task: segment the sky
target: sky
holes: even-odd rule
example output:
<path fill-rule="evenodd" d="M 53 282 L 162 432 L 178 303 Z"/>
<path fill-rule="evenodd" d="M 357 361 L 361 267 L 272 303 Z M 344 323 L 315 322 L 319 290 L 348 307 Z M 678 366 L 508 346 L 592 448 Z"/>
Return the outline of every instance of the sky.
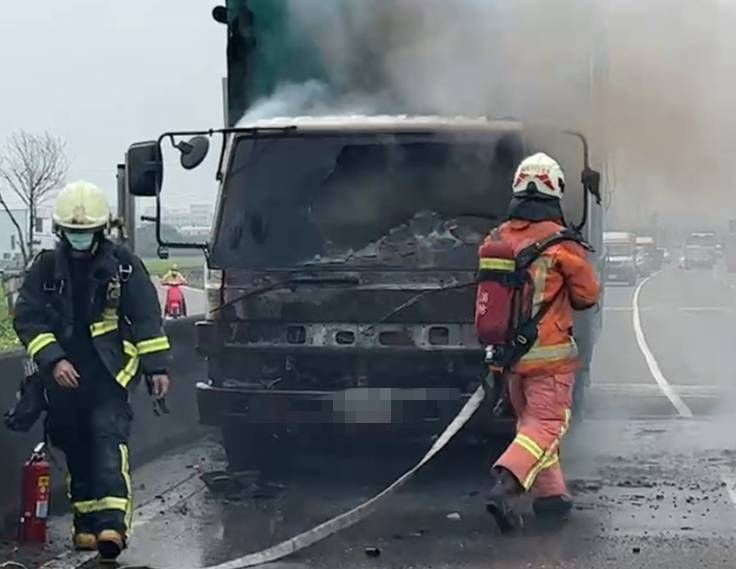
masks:
<path fill-rule="evenodd" d="M 210 13 L 217 0 L 32 0 L 0 0 L 0 142 L 19 127 L 35 133 L 46 131 L 66 139 L 71 163 L 69 179 L 87 178 L 107 189 L 112 200 L 115 193 L 115 167 L 131 142 L 155 138 L 164 130 L 218 127 L 222 125 L 221 80 L 225 73 L 225 28 L 212 20 Z M 620 223 L 644 223 L 655 212 L 675 218 L 697 215 L 721 224 L 736 211 L 736 198 L 727 168 L 736 149 L 736 115 L 730 108 L 736 88 L 735 37 L 730 31 L 736 18 L 735 4 L 704 0 L 597 0 L 606 10 L 606 41 L 610 51 L 612 84 L 608 162 L 614 165 L 614 211 Z M 164 188 L 164 204 L 173 208 L 214 200 L 216 142 L 208 162 L 190 174 L 167 166 Z M 567 28 L 586 25 L 573 10 L 558 16 L 570 20 L 544 52 L 576 44 L 578 37 Z M 508 5 L 531 16 L 535 0 L 516 0 Z M 567 57 L 556 57 L 548 72 L 558 74 Z M 517 90 L 538 98 L 549 92 L 548 88 Z M 517 37 L 530 45 L 527 56 L 539 54 L 538 44 Z M 507 75 L 486 72 L 491 83 Z M 450 94 L 455 97 L 458 81 L 450 81 Z M 428 78 L 434 82 L 438 66 L 433 66 Z M 520 45 L 509 53 L 519 58 Z"/>
<path fill-rule="evenodd" d="M 70 161 L 69 180 L 87 179 L 106 189 L 114 205 L 116 164 L 122 161 L 127 146 L 134 141 L 151 139 L 168 129 L 184 130 L 222 126 L 222 78 L 225 74 L 225 28 L 211 19 L 210 11 L 218 3 L 212 0 L 128 0 L 121 2 L 106 0 L 3 0 L 0 4 L 0 143 L 17 128 L 39 133 L 47 131 L 66 140 Z M 214 171 L 201 170 L 186 176 L 169 168 L 163 201 L 172 207 L 215 200 Z"/>

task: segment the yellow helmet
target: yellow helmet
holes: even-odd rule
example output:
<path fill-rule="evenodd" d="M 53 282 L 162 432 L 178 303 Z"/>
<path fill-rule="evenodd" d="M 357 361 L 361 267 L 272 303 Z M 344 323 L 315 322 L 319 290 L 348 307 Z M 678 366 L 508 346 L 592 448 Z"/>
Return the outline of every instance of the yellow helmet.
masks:
<path fill-rule="evenodd" d="M 96 186 L 88 182 L 78 181 L 69 184 L 59 193 L 54 204 L 53 219 L 55 226 L 68 230 L 85 231 L 101 229 L 107 226 L 110 220 L 110 209 L 104 192 Z"/>

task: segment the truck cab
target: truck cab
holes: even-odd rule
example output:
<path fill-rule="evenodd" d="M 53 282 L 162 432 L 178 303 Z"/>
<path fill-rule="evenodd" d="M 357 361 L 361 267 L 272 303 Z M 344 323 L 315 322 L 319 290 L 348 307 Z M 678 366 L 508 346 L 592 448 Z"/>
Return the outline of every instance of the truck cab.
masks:
<path fill-rule="evenodd" d="M 636 245 L 639 273 L 641 276 L 646 277 L 662 268 L 663 260 L 663 252 L 658 248 L 654 237 L 639 234 L 636 238 Z"/>
<path fill-rule="evenodd" d="M 592 169 L 587 139 L 575 132 L 483 117 L 433 116 L 398 92 L 378 92 L 385 54 L 372 46 L 338 73 L 317 40 L 325 36 L 293 26 L 291 3 L 284 0 L 230 0 L 212 14 L 228 31 L 225 128 L 199 132 L 170 132 L 130 147 L 126 159 L 127 186 L 133 195 L 156 197 L 159 213 L 163 186 L 162 145 L 176 147 L 187 170 L 202 163 L 212 137 L 222 137 L 217 179 L 219 188 L 214 224 L 208 242 L 197 244 L 206 254 L 207 316 L 197 324 L 197 348 L 207 361 L 208 376 L 197 385 L 200 423 L 221 427 L 231 466 L 247 467 L 278 438 L 294 433 L 373 430 L 435 431 L 451 417 L 488 374 L 474 328 L 475 287 L 479 246 L 489 231 L 506 219 L 515 169 L 525 156 L 542 150 L 559 161 L 568 177 L 563 207 L 566 218 L 595 249 L 592 259 L 603 272 L 600 175 Z M 325 108 L 344 108 L 325 103 L 292 112 L 290 105 L 269 104 L 283 86 L 315 86 L 332 101 L 353 101 L 355 84 L 378 104 L 371 115 L 326 115 Z M 582 364 L 575 399 L 580 402 L 589 381 L 590 361 L 601 324 L 600 310 L 581 312 L 574 329 Z M 577 93 L 585 110 L 594 107 L 593 90 L 590 60 L 582 55 Z M 490 433 L 513 430 L 513 417 L 498 422 L 489 409 L 479 412 L 471 429 Z M 402 39 L 388 20 L 376 20 L 380 37 Z M 158 231 L 162 251 L 186 245 L 165 242 Z"/>
<path fill-rule="evenodd" d="M 719 250 L 719 245 L 716 233 L 712 231 L 700 231 L 690 233 L 686 240 L 682 262 L 682 268 L 687 270 L 695 268 L 702 268 L 711 269 L 715 267 L 718 258 Z"/>
<path fill-rule="evenodd" d="M 637 262 L 636 236 L 632 233 L 624 232 L 607 232 L 603 235 L 606 263 L 605 278 L 606 282 L 623 282 L 631 286 L 635 285 L 638 279 L 640 263 Z"/>
<path fill-rule="evenodd" d="M 468 118 L 388 116 L 276 118 L 225 131 L 216 217 L 207 251 L 207 318 L 197 324 L 197 348 L 208 362 L 208 376 L 197 387 L 201 423 L 223 427 L 227 448 L 256 433 L 302 431 L 332 427 L 343 429 L 413 429 L 432 426 L 451 417 L 488 374 L 474 328 L 475 284 L 479 247 L 488 232 L 506 218 L 514 170 L 526 154 L 543 149 L 543 142 L 555 142 L 550 150 L 571 174 L 563 205 L 568 220 L 590 219 L 580 230 L 601 251 L 601 210 L 580 180 L 585 173 L 584 147 L 579 137 L 564 133 L 547 140 L 519 122 Z M 582 393 L 600 324 L 598 311 L 581 312 L 575 333 L 584 363 L 579 389 Z M 156 152 L 144 144 L 129 149 L 129 178 L 140 180 L 138 173 Z M 484 432 L 494 431 L 490 411 L 477 427 Z M 148 161 L 139 157 L 149 150 Z"/>

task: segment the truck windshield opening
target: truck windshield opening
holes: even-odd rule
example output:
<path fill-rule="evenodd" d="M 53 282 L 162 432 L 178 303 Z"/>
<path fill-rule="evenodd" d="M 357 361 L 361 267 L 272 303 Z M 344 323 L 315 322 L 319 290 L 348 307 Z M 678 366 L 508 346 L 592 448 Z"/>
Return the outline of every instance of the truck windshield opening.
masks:
<path fill-rule="evenodd" d="M 513 170 L 517 160 L 517 146 L 499 135 L 458 139 L 434 135 L 349 134 L 296 136 L 242 137 L 237 142 L 223 188 L 212 258 L 217 265 L 244 268 L 285 268 L 313 264 L 346 263 L 353 265 L 465 268 L 473 269 L 478 243 L 491 227 L 503 219 L 509 202 Z"/>

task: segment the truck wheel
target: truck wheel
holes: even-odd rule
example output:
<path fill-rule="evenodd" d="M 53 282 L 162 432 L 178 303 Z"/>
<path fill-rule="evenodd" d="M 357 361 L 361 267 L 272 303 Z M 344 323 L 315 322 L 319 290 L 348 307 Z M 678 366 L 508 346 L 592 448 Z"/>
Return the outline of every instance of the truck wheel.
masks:
<path fill-rule="evenodd" d="M 271 472 L 279 470 L 286 464 L 286 456 L 283 443 L 270 431 L 257 428 L 256 426 L 232 422 L 221 426 L 222 441 L 227 457 L 229 470 L 233 471 L 256 470 L 263 472 Z"/>

